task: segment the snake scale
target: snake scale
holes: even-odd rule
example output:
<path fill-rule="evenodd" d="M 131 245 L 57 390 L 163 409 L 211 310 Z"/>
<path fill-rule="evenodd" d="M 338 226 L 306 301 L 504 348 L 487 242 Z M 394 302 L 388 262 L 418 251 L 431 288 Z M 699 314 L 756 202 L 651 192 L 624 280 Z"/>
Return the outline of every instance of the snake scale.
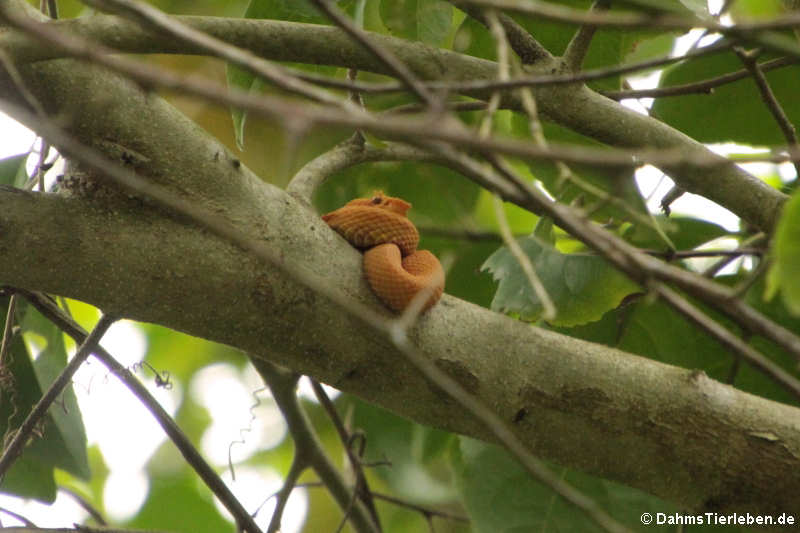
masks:
<path fill-rule="evenodd" d="M 366 278 L 373 291 L 384 304 L 396 311 L 404 311 L 417 294 L 424 290 L 430 293 L 422 309 L 426 310 L 435 305 L 441 296 L 444 288 L 444 272 L 438 259 L 428 250 L 417 250 L 419 239 L 418 230 L 406 215 L 411 204 L 399 198 L 386 196 L 380 191 L 367 198 L 358 198 L 350 201 L 342 207 L 322 216 L 323 220 L 355 247 L 364 251 L 363 266 Z"/>

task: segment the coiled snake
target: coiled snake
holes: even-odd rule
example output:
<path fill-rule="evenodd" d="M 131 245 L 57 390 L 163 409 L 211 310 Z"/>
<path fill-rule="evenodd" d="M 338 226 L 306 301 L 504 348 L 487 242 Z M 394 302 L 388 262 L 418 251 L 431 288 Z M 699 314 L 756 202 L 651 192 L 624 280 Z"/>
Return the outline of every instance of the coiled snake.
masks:
<path fill-rule="evenodd" d="M 342 207 L 322 216 L 323 220 L 355 247 L 364 250 L 363 266 L 366 278 L 373 291 L 384 304 L 396 311 L 403 311 L 420 291 L 431 292 L 422 309 L 427 310 L 440 299 L 444 286 L 444 272 L 438 259 L 428 250 L 417 250 L 419 232 L 405 214 L 412 205 L 399 198 L 389 197 L 378 191 L 372 197 L 354 199 Z"/>

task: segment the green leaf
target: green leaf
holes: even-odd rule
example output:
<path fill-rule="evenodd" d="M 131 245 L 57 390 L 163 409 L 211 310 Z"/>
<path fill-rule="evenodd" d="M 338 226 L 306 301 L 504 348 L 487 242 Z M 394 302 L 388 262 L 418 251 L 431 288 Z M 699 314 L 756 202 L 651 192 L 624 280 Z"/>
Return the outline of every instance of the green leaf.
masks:
<path fill-rule="evenodd" d="M 408 216 L 418 225 L 439 224 L 453 225 L 464 213 L 472 210 L 479 197 L 480 188 L 454 171 L 436 165 L 411 162 L 385 162 L 376 164 L 365 164 L 350 168 L 337 175 L 335 179 L 328 179 L 319 189 L 314 199 L 320 213 L 325 213 L 340 207 L 353 198 L 370 196 L 375 190 L 381 190 L 388 195 L 400 197 L 413 204 Z"/>
<path fill-rule="evenodd" d="M 781 217 L 778 223 L 773 243 L 773 250 L 774 260 L 770 274 L 770 284 L 769 293 L 773 293 L 778 289 L 780 289 L 782 299 L 788 310 L 796 316 L 800 316 L 800 192 L 795 192 L 785 206 Z"/>
<path fill-rule="evenodd" d="M 517 14 L 511 16 L 554 55 L 562 54 L 578 26 L 573 24 L 552 21 L 544 18 Z M 626 51 L 623 44 L 626 32 L 614 29 L 600 28 L 595 34 L 590 48 L 584 62 L 583 67 L 589 69 L 604 67 L 618 64 Z M 486 28 L 471 17 L 467 17 L 457 32 L 454 48 L 458 51 L 486 59 L 496 60 L 496 44 Z M 590 83 L 593 88 L 615 90 L 620 88 L 620 76 L 614 76 Z M 591 0 L 563 0 L 559 3 L 573 8 L 587 10 L 592 4 Z"/>
<path fill-rule="evenodd" d="M 620 220 L 642 222 L 636 219 L 637 215 L 649 220 L 650 214 L 635 181 L 632 169 L 617 169 L 586 165 L 569 165 L 575 180 L 567 181 L 563 180 L 553 163 L 544 161 L 529 161 L 528 166 L 532 175 L 542 183 L 549 193 L 563 203 L 569 204 L 579 198 L 581 205 L 591 210 L 592 219 L 605 222 L 610 218 Z M 553 142 L 602 148 L 603 145 L 589 138 L 557 125 L 546 122 L 542 124 L 545 137 Z M 527 130 L 527 118 L 519 114 L 515 114 L 512 122 L 518 135 L 528 136 L 521 133 Z M 608 202 L 608 198 L 622 200 L 616 204 Z"/>
<path fill-rule="evenodd" d="M 568 326 L 581 324 L 600 319 L 603 314 L 619 305 L 623 298 L 637 290 L 637 286 L 612 267 L 602 257 L 585 254 L 564 254 L 532 237 L 527 237 L 516 240 L 530 260 L 536 273 L 557 309 L 557 317 L 551 322 L 555 325 Z M 500 283 L 491 305 L 492 310 L 517 314 L 524 320 L 536 320 L 542 315 L 543 307 L 517 260 L 506 247 L 502 247 L 486 260 L 482 268 L 489 270 Z"/>
<path fill-rule="evenodd" d="M 749 76 L 741 80 L 715 88 L 713 94 L 696 94 L 657 99 L 653 107 L 653 114 L 665 122 L 701 142 L 716 143 L 729 141 L 760 146 L 785 144 L 786 140 L 764 103 L 754 82 Z M 697 58 L 665 69 L 659 87 L 666 87 L 696 82 L 740 70 L 744 67 L 740 60 L 733 53 L 725 52 Z M 797 96 L 797 81 L 800 76 L 800 66 L 789 66 L 764 73 L 771 88 L 792 123 L 800 123 L 800 100 Z M 765 54 L 761 61 L 773 58 Z"/>
<path fill-rule="evenodd" d="M 667 55 L 672 51 L 678 33 L 664 33 L 651 37 L 643 36 L 636 32 L 622 36 L 624 44 L 623 49 L 626 53 L 624 58 L 626 63 L 634 63 Z M 637 71 L 637 75 L 648 73 L 650 70 Z"/>
<path fill-rule="evenodd" d="M 244 14 L 245 19 L 269 19 L 318 24 L 329 24 L 328 19 L 319 12 L 309 0 L 251 0 Z M 257 91 L 263 88 L 264 82 L 248 71 L 230 63 L 226 67 L 226 78 L 229 87 L 247 91 Z M 241 109 L 231 108 L 231 114 L 237 146 L 240 150 L 244 150 L 244 131 L 247 113 Z M 350 4 L 350 0 L 342 3 Z"/>
<path fill-rule="evenodd" d="M 734 20 L 739 21 L 757 18 L 770 18 L 778 16 L 784 11 L 780 0 L 738 0 L 732 3 L 730 13 Z"/>
<path fill-rule="evenodd" d="M 354 428 L 363 431 L 366 436 L 367 444 L 365 461 L 391 461 L 391 468 L 377 468 L 373 471 L 398 494 L 413 501 L 433 504 L 453 501 L 455 496 L 449 483 L 436 474 L 438 469 L 429 467 L 438 460 L 444 461 L 444 454 L 452 434 L 420 425 L 375 406 L 348 395 L 343 400 L 353 403 L 352 422 Z"/>
<path fill-rule="evenodd" d="M 91 473 L 88 464 L 87 439 L 82 418 L 72 386 L 68 385 L 59 397 L 57 405 L 50 409 L 49 414 L 55 424 L 56 430 L 51 437 L 51 450 L 53 454 L 54 465 L 65 470 L 82 479 L 89 479 Z M 46 390 L 57 377 L 67 364 L 67 355 L 62 332 L 50 321 L 45 318 L 33 307 L 29 305 L 23 320 L 23 331 L 34 332 L 46 341 L 46 345 L 39 354 L 33 365 L 41 390 Z"/>
<path fill-rule="evenodd" d="M 459 437 L 451 447 L 451 465 L 463 503 L 472 521 L 473 530 L 477 533 L 520 533 L 534 531 L 574 531 L 589 532 L 602 531 L 588 517 L 554 494 L 552 490 L 536 481 L 504 449 L 465 437 Z M 652 530 L 638 521 L 644 512 L 674 513 L 677 509 L 665 502 L 637 490 L 577 472 L 553 468 L 562 473 L 562 479 L 598 503 L 601 508 L 636 532 Z"/>
<path fill-rule="evenodd" d="M 645 297 L 616 316 L 616 324 L 610 325 L 617 330 L 617 342 L 609 344 L 627 352 L 644 356 L 667 364 L 704 371 L 708 376 L 721 382 L 729 382 L 732 372 L 736 369 L 733 385 L 737 388 L 766 398 L 791 404 L 797 404 L 796 398 L 748 363 L 739 364 L 733 354 L 707 333 L 696 326 L 679 313 L 660 301 L 653 302 Z M 748 291 L 745 298 L 748 304 L 775 322 L 792 331 L 797 331 L 800 326 L 800 320 L 789 315 L 779 300 L 764 302 L 761 297 L 763 293 L 763 282 L 759 281 Z M 754 336 L 748 342 L 772 361 L 793 375 L 797 374 L 793 357 L 767 340 Z M 725 317 L 718 312 L 698 304 L 701 311 L 739 337 L 742 333 Z M 743 282 L 746 277 L 738 275 L 718 277 L 714 281 L 730 286 Z"/>
<path fill-rule="evenodd" d="M 0 482 L 0 491 L 26 498 L 32 498 L 49 503 L 55 501 L 56 489 L 53 472 L 54 463 L 51 451 L 54 427 L 51 419 L 45 418 L 44 429 L 39 438 L 33 438 L 24 448 L 23 452 Z M 29 354 L 21 335 L 18 331 L 12 338 L 6 362 L 10 378 L 0 388 L 0 436 L 5 443 L 10 431 L 18 428 L 42 394 Z M 0 324 L 4 325 L 8 310 L 9 298 L 3 296 L 0 300 Z M 22 310 L 18 304 L 17 317 Z"/>
<path fill-rule="evenodd" d="M 26 173 L 25 166 L 27 159 L 28 153 L 13 156 L 0 160 L 0 184 L 20 188 L 24 186 L 28 178 Z"/>
<path fill-rule="evenodd" d="M 385 26 L 394 36 L 417 41 L 421 41 L 434 46 L 441 46 L 450 34 L 454 11 L 452 5 L 442 0 L 381 0 L 380 5 L 380 15 Z"/>

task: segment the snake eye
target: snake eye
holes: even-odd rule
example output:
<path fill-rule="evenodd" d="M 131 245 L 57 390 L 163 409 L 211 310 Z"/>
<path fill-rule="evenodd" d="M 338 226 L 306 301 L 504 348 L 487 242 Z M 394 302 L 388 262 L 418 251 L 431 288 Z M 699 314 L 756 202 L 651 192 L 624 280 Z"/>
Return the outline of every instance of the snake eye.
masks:
<path fill-rule="evenodd" d="M 371 203 L 374 205 L 378 205 L 381 204 L 382 200 L 382 197 L 380 196 L 375 196 L 371 199 Z"/>

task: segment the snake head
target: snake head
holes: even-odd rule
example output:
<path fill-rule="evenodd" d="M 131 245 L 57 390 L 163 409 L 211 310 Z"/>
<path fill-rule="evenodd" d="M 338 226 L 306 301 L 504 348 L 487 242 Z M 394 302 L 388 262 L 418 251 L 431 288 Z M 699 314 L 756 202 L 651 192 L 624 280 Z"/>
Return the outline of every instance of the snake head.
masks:
<path fill-rule="evenodd" d="M 390 197 L 377 190 L 371 197 L 354 199 L 335 211 L 323 215 L 322 219 L 333 229 L 339 233 L 355 247 L 363 250 L 384 243 L 393 243 L 399 247 L 404 257 L 414 252 L 419 240 L 419 234 L 416 228 L 406 215 L 411 204 L 399 198 Z"/>
<path fill-rule="evenodd" d="M 407 216 L 407 212 L 413 205 L 400 198 L 387 196 L 381 191 L 374 191 L 370 197 L 353 199 L 344 206 L 345 208 L 357 206 L 370 207 L 381 209 L 395 213 L 401 216 Z"/>

